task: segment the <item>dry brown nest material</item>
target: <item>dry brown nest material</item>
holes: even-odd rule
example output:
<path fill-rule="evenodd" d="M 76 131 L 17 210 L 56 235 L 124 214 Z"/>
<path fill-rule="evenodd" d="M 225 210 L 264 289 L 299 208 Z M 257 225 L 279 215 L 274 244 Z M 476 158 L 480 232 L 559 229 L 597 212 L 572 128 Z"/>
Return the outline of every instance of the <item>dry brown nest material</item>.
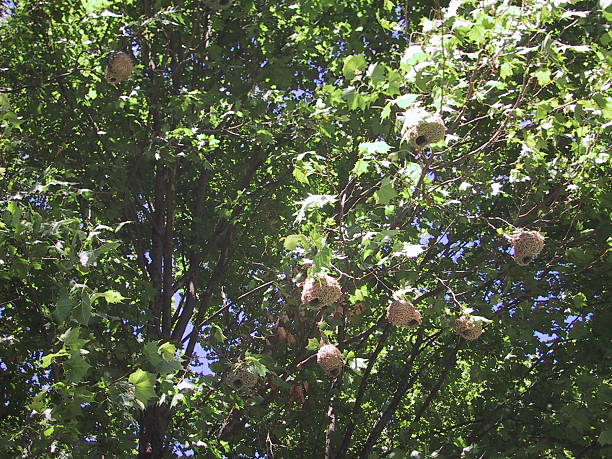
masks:
<path fill-rule="evenodd" d="M 338 280 L 328 275 L 319 273 L 314 278 L 310 278 L 305 281 L 302 290 L 301 300 L 303 304 L 309 307 L 317 309 L 336 303 L 342 299 L 342 291 Z"/>
<path fill-rule="evenodd" d="M 388 306 L 386 315 L 387 319 L 392 325 L 409 328 L 417 328 L 422 322 L 422 316 L 421 314 L 412 303 L 399 299 L 394 299 Z"/>
<path fill-rule="evenodd" d="M 472 320 L 467 317 L 461 317 L 456 318 L 454 326 L 455 332 L 462 337 L 468 340 L 476 340 L 481 336 L 483 332 L 483 328 L 481 323 L 476 323 Z"/>
<path fill-rule="evenodd" d="M 326 373 L 334 377 L 338 376 L 344 364 L 343 356 L 340 350 L 335 346 L 331 344 L 327 344 L 319 348 L 317 355 L 317 363 Z"/>
<path fill-rule="evenodd" d="M 105 79 L 110 83 L 115 84 L 123 82 L 128 80 L 133 70 L 133 63 L 131 57 L 127 54 L 123 52 L 114 52 L 109 58 L 105 70 Z"/>
<path fill-rule="evenodd" d="M 544 247 L 544 237 L 537 231 L 522 231 L 515 234 L 506 236 L 507 240 L 511 243 L 514 249 L 514 258 L 517 263 L 522 266 L 527 265 L 537 257 Z"/>

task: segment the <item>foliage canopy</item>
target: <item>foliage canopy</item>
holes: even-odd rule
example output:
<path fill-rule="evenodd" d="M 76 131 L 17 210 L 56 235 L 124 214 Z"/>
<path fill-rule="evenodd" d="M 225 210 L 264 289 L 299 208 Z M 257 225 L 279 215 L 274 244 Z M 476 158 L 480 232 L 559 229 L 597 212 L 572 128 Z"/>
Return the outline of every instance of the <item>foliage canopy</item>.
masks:
<path fill-rule="evenodd" d="M 606 1 L 487 0 L 417 1 L 332 0 L 286 1 L 28 0 L 0 3 L 0 394 L 0 454 L 4 457 L 172 457 L 189 453 L 202 457 L 603 457 L 612 453 L 610 363 L 611 186 L 609 176 L 612 103 L 610 84 L 612 6 Z M 546 238 L 543 250 L 531 262 L 516 264 L 507 236 L 523 230 L 539 231 Z M 323 282 L 323 273 L 338 279 L 344 297 L 334 304 L 302 304 L 302 286 Z M 409 134 L 423 111 L 444 123 L 445 138 L 426 145 Z M 331 343 L 343 352 L 344 370 L 334 378 L 317 365 L 317 350 Z M 394 327 L 387 320 L 387 306 L 395 300 L 409 301 L 416 326 Z M 131 57 L 127 82 L 108 78 L 117 50 Z M 452 330 L 459 321 L 485 329 L 467 341 Z"/>

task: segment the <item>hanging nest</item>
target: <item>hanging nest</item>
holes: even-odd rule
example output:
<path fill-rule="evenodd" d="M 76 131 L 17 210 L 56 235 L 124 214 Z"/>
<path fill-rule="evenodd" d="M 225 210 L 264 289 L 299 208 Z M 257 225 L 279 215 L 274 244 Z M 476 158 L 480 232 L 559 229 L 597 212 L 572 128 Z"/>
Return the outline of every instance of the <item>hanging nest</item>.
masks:
<path fill-rule="evenodd" d="M 233 0 L 204 0 L 203 3 L 206 6 L 212 9 L 219 10 L 223 10 L 227 9 L 231 7 L 233 3 Z"/>
<path fill-rule="evenodd" d="M 341 287 L 337 279 L 327 275 L 319 273 L 315 278 L 309 278 L 304 282 L 301 298 L 302 303 L 307 306 L 318 309 L 338 302 L 342 297 L 342 292 Z"/>
<path fill-rule="evenodd" d="M 507 236 L 506 237 L 513 246 L 514 250 L 514 258 L 518 265 L 522 266 L 526 266 L 537 257 L 543 248 L 544 244 L 544 237 L 537 231 L 523 231 L 516 234 Z"/>
<path fill-rule="evenodd" d="M 454 325 L 455 332 L 462 337 L 468 340 L 475 340 L 479 338 L 483 332 L 482 323 L 475 323 L 467 317 L 462 316 L 457 318 Z"/>
<path fill-rule="evenodd" d="M 320 348 L 317 355 L 317 363 L 326 373 L 333 377 L 337 377 L 339 375 L 344 363 L 343 355 L 337 347 L 331 344 L 328 344 L 321 347 Z"/>
<path fill-rule="evenodd" d="M 441 117 L 436 115 L 432 115 L 420 107 L 418 107 L 406 111 L 402 116 L 403 122 L 402 130 L 403 134 L 403 139 L 408 141 L 411 146 L 416 149 L 421 149 L 428 145 L 444 139 L 446 132 L 446 127 Z"/>
<path fill-rule="evenodd" d="M 123 82 L 128 80 L 133 70 L 133 63 L 131 57 L 127 54 L 123 52 L 114 52 L 108 59 L 105 69 L 105 79 L 110 83 L 115 84 Z"/>
<path fill-rule="evenodd" d="M 387 309 L 387 314 L 386 314 L 388 322 L 395 326 L 410 328 L 416 328 L 422 324 L 422 316 L 421 314 L 412 303 L 403 300 L 395 299 L 389 305 Z"/>
<path fill-rule="evenodd" d="M 232 371 L 226 376 L 225 381 L 227 385 L 239 391 L 248 391 L 252 389 L 257 383 L 258 379 L 258 375 L 248 370 L 247 368 L 241 367 L 242 368 L 237 368 Z"/>

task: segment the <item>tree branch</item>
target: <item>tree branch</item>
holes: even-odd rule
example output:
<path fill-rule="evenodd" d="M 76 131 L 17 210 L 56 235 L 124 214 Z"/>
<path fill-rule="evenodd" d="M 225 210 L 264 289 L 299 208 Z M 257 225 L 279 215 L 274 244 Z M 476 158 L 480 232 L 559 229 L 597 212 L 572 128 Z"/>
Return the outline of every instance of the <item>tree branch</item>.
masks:
<path fill-rule="evenodd" d="M 373 447 L 378 440 L 383 430 L 391 419 L 405 393 L 407 391 L 412 379 L 407 377 L 412 369 L 417 356 L 422 350 L 421 345 L 424 339 L 424 328 L 422 325 L 418 332 L 416 340 L 412 347 L 411 353 L 407 359 L 401 375 L 401 381 L 391 401 L 385 411 L 372 430 L 360 452 L 359 457 L 363 459 L 367 459 Z"/>
<path fill-rule="evenodd" d="M 417 412 L 414 419 L 409 426 L 408 431 L 410 433 L 414 425 L 418 424 L 418 423 L 433 400 L 440 390 L 448 374 L 455 364 L 457 353 L 464 341 L 458 338 L 454 348 L 447 357 L 445 366 L 436 383 L 428 395 L 428 396 Z M 407 438 L 409 438 L 410 434 L 407 434 Z"/>
<path fill-rule="evenodd" d="M 337 459 L 340 459 L 344 457 L 348 448 L 355 427 L 355 423 L 361 411 L 361 403 L 365 394 L 368 379 L 379 355 L 385 345 L 391 329 L 391 325 L 387 324 L 384 329 L 377 346 L 373 353 L 369 357 L 368 364 L 361 379 L 360 385 L 353 406 L 352 413 L 348 420 L 348 425 L 346 428 L 343 440 L 338 450 Z"/>

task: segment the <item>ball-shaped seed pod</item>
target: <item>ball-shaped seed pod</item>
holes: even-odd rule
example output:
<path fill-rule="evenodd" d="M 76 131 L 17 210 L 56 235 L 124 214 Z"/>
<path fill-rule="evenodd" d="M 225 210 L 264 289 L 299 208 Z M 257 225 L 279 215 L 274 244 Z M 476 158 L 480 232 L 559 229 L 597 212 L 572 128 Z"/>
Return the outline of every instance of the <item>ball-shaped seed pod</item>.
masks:
<path fill-rule="evenodd" d="M 203 4 L 208 7 L 212 9 L 219 10 L 223 10 L 227 9 L 231 7 L 233 3 L 233 0 L 204 0 Z"/>
<path fill-rule="evenodd" d="M 422 316 L 421 314 L 412 303 L 398 299 L 394 299 L 389 305 L 387 309 L 387 314 L 386 314 L 388 322 L 395 326 L 410 328 L 414 328 L 419 327 L 422 321 Z"/>
<path fill-rule="evenodd" d="M 259 376 L 245 368 L 236 368 L 227 375 L 225 379 L 226 384 L 231 387 L 237 390 L 242 391 L 248 391 L 252 389 L 257 383 Z"/>
<path fill-rule="evenodd" d="M 537 231 L 523 231 L 514 235 L 506 236 L 513 246 L 514 250 L 514 258 L 518 265 L 522 266 L 526 266 L 537 257 L 543 248 L 544 244 L 544 237 Z"/>
<path fill-rule="evenodd" d="M 344 363 L 343 355 L 337 347 L 331 344 L 328 344 L 321 347 L 320 348 L 317 355 L 317 363 L 325 372 L 331 376 L 336 377 L 339 375 Z"/>
<path fill-rule="evenodd" d="M 133 63 L 131 57 L 127 54 L 123 52 L 114 52 L 109 58 L 105 70 L 105 79 L 110 83 L 114 84 L 123 82 L 129 79 L 133 69 Z"/>
<path fill-rule="evenodd" d="M 338 302 L 342 297 L 342 292 L 341 287 L 337 279 L 327 275 L 319 273 L 315 278 L 310 278 L 306 280 L 303 286 L 301 298 L 302 303 L 307 306 L 318 309 Z"/>
<path fill-rule="evenodd" d="M 467 317 L 458 317 L 455 321 L 454 328 L 456 333 L 465 339 L 470 340 L 475 340 L 479 338 L 483 332 L 482 323 L 475 323 Z"/>

